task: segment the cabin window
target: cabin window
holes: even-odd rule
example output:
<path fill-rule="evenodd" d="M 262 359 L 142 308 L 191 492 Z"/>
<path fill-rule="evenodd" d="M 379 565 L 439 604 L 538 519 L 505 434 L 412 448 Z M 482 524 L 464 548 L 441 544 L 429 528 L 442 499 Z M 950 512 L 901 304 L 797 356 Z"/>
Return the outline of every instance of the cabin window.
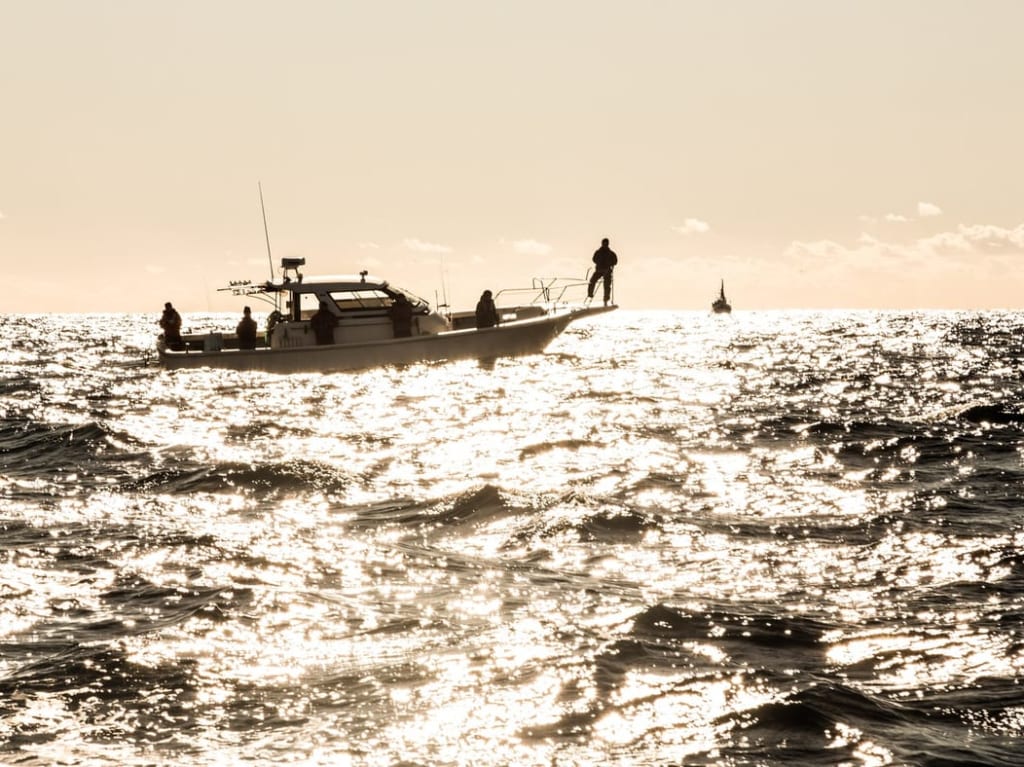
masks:
<path fill-rule="evenodd" d="M 364 311 L 371 315 L 377 315 L 386 312 L 392 305 L 394 298 L 391 292 L 378 289 L 363 289 L 361 290 L 335 290 L 326 295 L 328 300 L 334 302 L 337 311 L 343 314 Z M 308 320 L 319 310 L 320 294 L 304 292 L 292 294 L 297 297 L 299 306 L 297 317 L 302 320 Z M 426 311 L 426 303 L 412 295 L 403 292 L 417 311 Z"/>
<path fill-rule="evenodd" d="M 391 306 L 392 300 L 388 294 L 379 290 L 360 290 L 358 291 L 334 291 L 330 295 L 342 311 L 350 311 L 362 309 L 385 309 Z"/>
<path fill-rule="evenodd" d="M 299 319 L 304 320 L 309 320 L 319 309 L 319 305 L 320 299 L 318 295 L 313 293 L 303 293 L 298 294 L 299 302 Z"/>

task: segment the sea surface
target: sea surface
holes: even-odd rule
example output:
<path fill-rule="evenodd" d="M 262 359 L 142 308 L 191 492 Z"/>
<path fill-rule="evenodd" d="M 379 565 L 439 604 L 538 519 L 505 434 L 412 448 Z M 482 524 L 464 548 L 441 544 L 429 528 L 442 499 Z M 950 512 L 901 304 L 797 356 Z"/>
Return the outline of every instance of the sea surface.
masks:
<path fill-rule="evenodd" d="M 459 362 L 326 375 L 161 370 L 154 362 L 155 315 L 0 315 L 0 763 L 15 765 L 929 765 L 1024 765 L 1024 414 L 1024 313 L 737 312 L 732 314 L 621 311 L 575 323 L 541 355 L 489 363 Z M 187 327 L 231 328 L 237 315 L 185 316 Z"/>

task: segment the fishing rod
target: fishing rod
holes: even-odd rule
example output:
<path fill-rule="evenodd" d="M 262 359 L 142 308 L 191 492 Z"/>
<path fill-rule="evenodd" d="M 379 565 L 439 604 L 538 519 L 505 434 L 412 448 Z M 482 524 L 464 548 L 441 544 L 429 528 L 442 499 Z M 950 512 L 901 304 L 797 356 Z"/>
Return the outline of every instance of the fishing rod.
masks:
<path fill-rule="evenodd" d="M 444 306 L 445 312 L 449 319 L 451 318 L 451 313 L 448 299 L 446 282 L 444 264 L 444 257 L 441 253 L 439 260 L 441 283 L 442 299 L 443 303 L 438 303 L 435 290 L 435 303 L 439 309 Z"/>
<path fill-rule="evenodd" d="M 270 279 L 273 280 L 274 276 L 272 255 L 268 228 L 262 191 L 261 182 L 258 182 L 258 187 L 261 207 L 261 211 L 263 220 L 269 265 L 270 269 Z"/>

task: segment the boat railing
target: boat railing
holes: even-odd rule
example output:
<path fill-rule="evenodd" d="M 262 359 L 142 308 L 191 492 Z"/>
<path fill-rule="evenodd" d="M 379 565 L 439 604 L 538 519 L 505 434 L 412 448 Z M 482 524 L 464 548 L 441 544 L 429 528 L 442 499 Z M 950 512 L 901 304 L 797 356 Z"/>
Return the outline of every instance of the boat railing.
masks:
<path fill-rule="evenodd" d="M 528 296 L 527 305 L 548 304 L 558 305 L 582 301 L 582 296 L 576 298 L 576 292 L 580 291 L 585 296 L 587 280 L 581 280 L 577 277 L 572 278 L 560 277 L 534 277 L 530 287 L 500 289 L 495 296 L 495 301 L 500 296 L 508 297 L 513 296 Z"/>

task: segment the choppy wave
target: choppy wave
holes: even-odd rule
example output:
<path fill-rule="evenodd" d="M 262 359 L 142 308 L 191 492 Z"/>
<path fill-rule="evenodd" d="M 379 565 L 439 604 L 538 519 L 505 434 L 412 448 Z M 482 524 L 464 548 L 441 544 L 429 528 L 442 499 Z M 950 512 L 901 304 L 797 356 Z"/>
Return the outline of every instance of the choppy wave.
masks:
<path fill-rule="evenodd" d="M 153 317 L 0 317 L 0 757 L 21 764 L 505 764 L 1012 765 L 1024 748 L 1024 582 L 1022 352 L 1024 321 L 1013 313 L 737 313 L 732 316 L 622 312 L 572 326 L 544 355 L 489 364 L 454 363 L 321 376 L 159 370 L 147 357 Z M 213 326 L 233 317 L 190 317 Z"/>

